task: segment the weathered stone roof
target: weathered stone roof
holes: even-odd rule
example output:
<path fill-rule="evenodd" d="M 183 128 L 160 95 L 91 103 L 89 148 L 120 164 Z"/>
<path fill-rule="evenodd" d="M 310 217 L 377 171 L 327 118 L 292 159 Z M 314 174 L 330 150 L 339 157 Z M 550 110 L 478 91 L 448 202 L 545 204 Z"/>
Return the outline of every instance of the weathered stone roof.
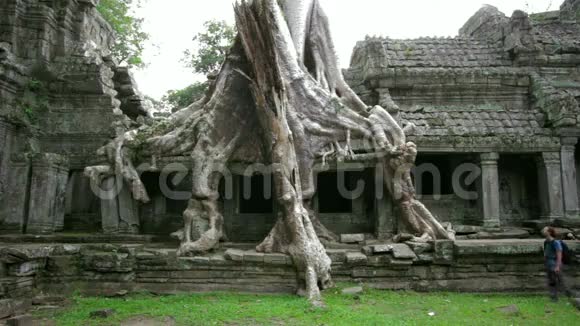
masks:
<path fill-rule="evenodd" d="M 382 43 L 384 50 L 384 60 L 388 67 L 439 67 L 456 68 L 487 67 L 510 66 L 511 62 L 502 49 L 484 41 L 470 38 L 430 38 L 429 37 L 410 40 L 400 40 L 384 39 Z"/>
<path fill-rule="evenodd" d="M 500 106 L 494 105 L 487 105 L 473 106 L 415 106 L 411 108 L 401 110 L 401 120 L 413 123 L 417 126 L 415 134 L 422 136 L 480 136 L 511 135 L 530 136 L 546 134 L 546 129 L 542 128 L 544 123 L 544 115 L 535 110 L 507 110 Z"/>
<path fill-rule="evenodd" d="M 550 20 L 552 21 L 542 23 L 538 22 L 533 23 L 534 29 L 534 36 L 537 41 L 543 45 L 555 45 L 554 51 L 567 52 L 577 52 L 580 48 L 580 24 L 573 22 L 566 23 L 556 20 Z M 534 22 L 533 18 L 531 22 Z"/>
<path fill-rule="evenodd" d="M 414 123 L 418 126 L 419 136 L 465 136 L 480 137 L 510 135 L 547 135 L 559 128 L 578 128 L 580 124 L 580 18 L 580 0 L 567 0 L 559 11 L 539 13 L 529 16 L 522 11 L 515 11 L 510 18 L 493 6 L 485 6 L 473 15 L 459 31 L 459 36 L 452 38 L 422 38 L 410 40 L 397 40 L 386 38 L 368 37 L 357 45 L 352 56 L 351 67 L 345 75 L 352 88 L 368 103 L 387 104 L 391 99 L 402 108 L 401 118 Z"/>

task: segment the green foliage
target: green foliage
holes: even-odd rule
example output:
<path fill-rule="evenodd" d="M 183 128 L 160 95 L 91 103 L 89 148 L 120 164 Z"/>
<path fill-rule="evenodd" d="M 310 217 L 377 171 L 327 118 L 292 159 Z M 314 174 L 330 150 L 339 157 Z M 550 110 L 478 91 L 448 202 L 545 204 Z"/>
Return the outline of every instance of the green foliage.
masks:
<path fill-rule="evenodd" d="M 306 299 L 291 295 L 260 295 L 217 293 L 213 294 L 187 294 L 171 296 L 136 295 L 125 298 L 74 298 L 75 305 L 52 316 L 58 325 L 118 325 L 123 321 L 135 316 L 142 316 L 160 320 L 164 317 L 173 317 L 178 325 L 377 325 L 570 325 L 577 324 L 578 314 L 574 307 L 564 300 L 556 304 L 550 302 L 547 296 L 532 296 L 488 294 L 424 293 L 383 291 L 367 289 L 357 297 L 341 294 L 340 289 L 332 289 L 322 293 L 328 308 L 322 309 L 313 309 Z M 99 321 L 89 317 L 90 312 L 109 308 L 115 309 L 117 313 L 109 319 Z M 518 307 L 520 313 L 506 314 L 497 308 L 513 305 Z"/>
<path fill-rule="evenodd" d="M 37 79 L 33 78 L 26 83 L 22 96 L 18 98 L 16 104 L 24 115 L 27 123 L 33 124 L 37 123 L 39 118 L 42 113 L 48 110 L 49 104 L 49 90 L 43 82 Z"/>
<path fill-rule="evenodd" d="M 236 35 L 236 31 L 234 27 L 228 24 L 224 21 L 218 21 L 212 20 L 204 23 L 205 30 L 195 35 L 193 39 L 195 46 L 195 50 L 186 50 L 182 60 L 186 66 L 192 68 L 195 72 L 207 75 L 217 73 L 226 57 L 227 52 L 232 45 Z"/>
<path fill-rule="evenodd" d="M 186 50 L 182 61 L 186 67 L 192 68 L 194 72 L 207 75 L 217 74 L 222 64 L 226 58 L 227 52 L 234 42 L 236 31 L 234 27 L 229 25 L 224 21 L 218 21 L 212 20 L 204 23 L 204 30 L 193 37 L 194 50 Z M 184 108 L 202 98 L 206 92 L 209 86 L 209 81 L 197 82 L 180 90 L 170 90 L 161 100 L 173 108 L 174 111 Z"/>
<path fill-rule="evenodd" d="M 203 97 L 209 86 L 209 84 L 206 80 L 206 82 L 197 82 L 183 89 L 179 90 L 170 90 L 162 99 L 162 101 L 168 104 L 172 107 L 174 112 L 178 110 L 186 107 L 195 102 Z"/>
<path fill-rule="evenodd" d="M 143 19 L 134 17 L 131 9 L 133 5 L 139 5 L 141 0 L 101 0 L 98 5 L 97 9 L 105 20 L 111 25 L 116 34 L 116 39 L 112 49 L 113 56 L 121 63 L 125 63 L 129 66 L 143 67 L 144 63 L 142 57 L 145 44 L 149 39 L 149 35 L 142 30 Z"/>

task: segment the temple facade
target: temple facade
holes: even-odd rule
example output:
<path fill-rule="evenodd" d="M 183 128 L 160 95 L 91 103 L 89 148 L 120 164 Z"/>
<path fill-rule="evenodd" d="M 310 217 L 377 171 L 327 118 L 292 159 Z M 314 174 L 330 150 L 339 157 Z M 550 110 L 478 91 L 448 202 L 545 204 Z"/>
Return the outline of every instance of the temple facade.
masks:
<path fill-rule="evenodd" d="M 415 180 L 423 201 L 441 220 L 461 224 L 480 225 L 488 227 L 529 225 L 545 223 L 564 217 L 578 218 L 578 180 L 576 174 L 578 159 L 580 80 L 580 25 L 577 20 L 580 1 L 566 1 L 558 11 L 528 15 L 516 10 L 510 18 L 491 6 L 485 6 L 471 17 L 453 38 L 423 38 L 408 40 L 370 37 L 356 45 L 350 67 L 346 72 L 350 84 L 366 103 L 384 106 L 404 124 L 416 125 L 410 138 L 419 147 L 418 170 Z M 471 188 L 476 195 L 458 194 L 457 188 L 469 190 L 469 186 L 455 187 L 453 182 L 461 184 L 463 167 L 476 165 L 480 170 L 480 175 Z"/>
<path fill-rule="evenodd" d="M 0 7 L 0 233 L 15 233 L 47 234 L 68 230 L 97 230 L 101 228 L 100 202 L 90 189 L 88 179 L 83 176 L 83 169 L 97 160 L 95 151 L 118 133 L 137 122 L 129 118 L 147 114 L 143 101 L 127 68 L 119 67 L 109 52 L 115 39 L 113 30 L 96 10 L 97 0 L 44 1 L 30 0 L 2 0 Z"/>

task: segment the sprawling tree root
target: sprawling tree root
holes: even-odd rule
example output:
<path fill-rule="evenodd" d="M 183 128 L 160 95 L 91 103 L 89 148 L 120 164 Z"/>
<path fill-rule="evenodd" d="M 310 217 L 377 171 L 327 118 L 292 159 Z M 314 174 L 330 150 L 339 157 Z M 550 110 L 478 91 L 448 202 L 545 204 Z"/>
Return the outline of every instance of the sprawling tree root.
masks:
<path fill-rule="evenodd" d="M 349 145 L 351 137 L 371 139 L 377 155 L 367 158 L 383 164 L 386 184 L 399 208 L 403 220 L 412 233 L 426 239 L 447 238 L 451 237 L 423 205 L 415 199 L 415 191 L 411 183 L 410 172 L 416 157 L 416 145 L 406 142 L 404 129 L 381 107 L 367 108 L 345 82 L 339 68 L 326 18 L 317 0 L 255 0 L 239 2 L 235 7 L 236 19 L 239 36 L 220 72 L 204 99 L 173 115 L 166 121 L 124 133 L 100 151 L 111 165 L 88 168 L 86 173 L 97 181 L 108 175 L 119 174 L 130 185 L 135 199 L 145 202 L 150 200 L 132 161 L 149 157 L 191 155 L 193 166 L 193 186 L 192 197 L 184 214 L 184 229 L 177 233 L 182 239 L 178 254 L 204 253 L 216 248 L 224 237 L 223 218 L 218 208 L 218 184 L 228 162 L 234 159 L 249 162 L 271 164 L 277 199 L 280 209 L 278 221 L 267 237 L 256 249 L 261 252 L 277 252 L 289 254 L 293 258 L 302 288 L 300 292 L 314 302 L 320 302 L 320 290 L 332 284 L 330 274 L 331 262 L 321 241 L 335 241 L 337 237 L 325 228 L 312 211 L 309 204 L 315 193 L 313 167 L 317 159 L 330 157 L 338 161 L 357 158 Z M 202 221 L 209 226 L 197 241 L 192 238 L 192 229 Z"/>

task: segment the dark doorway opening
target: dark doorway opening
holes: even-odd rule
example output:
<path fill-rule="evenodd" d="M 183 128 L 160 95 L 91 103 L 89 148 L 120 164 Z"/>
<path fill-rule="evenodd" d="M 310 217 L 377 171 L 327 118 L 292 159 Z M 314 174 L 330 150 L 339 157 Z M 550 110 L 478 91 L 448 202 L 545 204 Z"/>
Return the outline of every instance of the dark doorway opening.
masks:
<path fill-rule="evenodd" d="M 250 177 L 246 176 L 239 176 L 238 207 L 238 212 L 241 214 L 272 214 L 274 211 L 273 188 L 271 175 L 256 174 Z"/>
<path fill-rule="evenodd" d="M 416 160 L 416 167 L 413 171 L 413 177 L 418 195 L 450 195 L 454 193 L 452 184 L 453 168 L 453 163 L 449 155 L 419 155 Z"/>
<path fill-rule="evenodd" d="M 341 193 L 340 187 L 345 187 L 343 188 L 351 192 L 354 188 L 352 184 L 353 176 L 354 172 L 348 171 L 344 171 L 344 181 L 344 185 L 339 185 L 340 181 L 337 172 L 327 172 L 319 173 L 317 177 L 318 205 L 318 211 L 323 214 L 328 213 L 352 213 L 353 209 L 353 198 L 348 198 Z"/>

